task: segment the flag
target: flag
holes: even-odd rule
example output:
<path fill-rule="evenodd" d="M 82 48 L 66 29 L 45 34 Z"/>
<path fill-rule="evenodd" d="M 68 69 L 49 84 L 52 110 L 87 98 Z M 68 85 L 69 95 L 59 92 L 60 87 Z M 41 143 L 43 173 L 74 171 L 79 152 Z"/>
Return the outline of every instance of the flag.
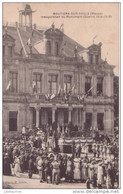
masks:
<path fill-rule="evenodd" d="M 89 94 L 89 93 L 93 88 L 92 86 L 87 92 L 85 95 L 87 98 Z"/>
<path fill-rule="evenodd" d="M 45 98 L 48 99 L 48 95 L 46 94 L 45 93 Z"/>
<path fill-rule="evenodd" d="M 45 94 L 45 96 L 46 100 L 50 100 L 50 94 Z"/>
<path fill-rule="evenodd" d="M 49 94 L 45 94 L 46 101 L 47 100 L 49 99 Z"/>
<path fill-rule="evenodd" d="M 58 91 L 58 95 L 62 94 L 61 93 L 61 86 L 59 85 Z"/>
<path fill-rule="evenodd" d="M 84 94 L 80 96 L 80 100 L 85 100 L 83 99 L 87 96 Z"/>
<path fill-rule="evenodd" d="M 34 80 L 33 83 L 33 89 L 36 85 L 36 82 Z"/>
<path fill-rule="evenodd" d="M 92 90 L 93 88 L 92 86 L 88 91 L 88 92 Z"/>
<path fill-rule="evenodd" d="M 64 24 L 62 23 L 59 29 L 61 30 L 63 28 Z"/>
<path fill-rule="evenodd" d="M 36 82 L 34 80 L 32 85 L 33 89 L 33 93 L 34 92 L 36 91 Z"/>
<path fill-rule="evenodd" d="M 10 79 L 6 88 L 7 92 L 10 88 L 11 84 L 11 80 Z"/>
<path fill-rule="evenodd" d="M 55 94 L 53 94 L 50 96 L 50 100 L 51 99 L 55 98 Z"/>
<path fill-rule="evenodd" d="M 93 37 L 93 40 L 97 38 L 98 36 L 97 35 Z"/>
<path fill-rule="evenodd" d="M 30 44 L 31 46 L 31 39 L 29 38 L 27 42 L 28 47 Z"/>
<path fill-rule="evenodd" d="M 66 84 L 64 82 L 64 94 L 66 94 Z"/>
<path fill-rule="evenodd" d="M 64 33 L 64 24 L 62 23 L 59 29 L 60 30 Z"/>
<path fill-rule="evenodd" d="M 80 100 L 80 95 L 77 96 L 78 100 Z"/>
<path fill-rule="evenodd" d="M 75 88 L 75 84 L 71 89 L 72 92 Z"/>
<path fill-rule="evenodd" d="M 97 35 L 93 37 L 93 43 L 94 45 L 94 41 L 97 37 Z"/>

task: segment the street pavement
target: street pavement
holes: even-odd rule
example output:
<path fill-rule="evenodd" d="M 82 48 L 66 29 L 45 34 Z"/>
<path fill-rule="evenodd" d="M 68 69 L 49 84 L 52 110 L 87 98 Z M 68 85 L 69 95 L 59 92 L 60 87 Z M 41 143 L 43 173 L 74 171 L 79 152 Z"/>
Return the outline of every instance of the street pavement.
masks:
<path fill-rule="evenodd" d="M 8 188 L 13 189 L 57 189 L 55 188 L 60 189 L 86 189 L 86 184 L 84 183 L 68 183 L 61 181 L 61 183 L 57 185 L 53 184 L 49 184 L 45 182 L 44 183 L 40 183 L 39 175 L 35 174 L 34 173 L 31 179 L 28 178 L 28 174 L 26 173 L 20 173 L 20 177 L 10 176 L 3 176 L 3 187 L 4 189 Z"/>

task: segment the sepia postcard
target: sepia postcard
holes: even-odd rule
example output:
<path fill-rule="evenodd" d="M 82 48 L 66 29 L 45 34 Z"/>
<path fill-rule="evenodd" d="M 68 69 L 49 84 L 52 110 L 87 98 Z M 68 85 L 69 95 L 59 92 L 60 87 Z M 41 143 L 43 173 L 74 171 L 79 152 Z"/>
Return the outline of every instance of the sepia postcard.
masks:
<path fill-rule="evenodd" d="M 81 189 L 85 190 L 90 189 L 96 190 L 100 189 L 107 190 L 111 189 L 117 191 L 121 188 L 120 181 L 120 150 L 119 105 L 119 101 L 120 49 L 119 37 L 120 31 L 120 3 L 112 2 L 102 3 L 62 2 L 53 3 L 43 2 L 2 2 L 2 9 L 3 13 L 2 18 L 2 157 L 3 161 L 2 168 L 2 188 L 5 189 L 22 191 L 21 189 L 49 189 Z"/>

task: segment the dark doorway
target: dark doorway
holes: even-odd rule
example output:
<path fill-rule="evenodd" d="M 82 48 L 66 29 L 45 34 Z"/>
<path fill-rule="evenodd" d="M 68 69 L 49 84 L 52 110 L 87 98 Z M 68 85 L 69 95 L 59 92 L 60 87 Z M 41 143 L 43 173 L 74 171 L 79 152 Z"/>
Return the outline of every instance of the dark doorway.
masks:
<path fill-rule="evenodd" d="M 17 131 L 17 116 L 18 112 L 16 111 L 10 111 L 9 114 L 9 131 Z"/>
<path fill-rule="evenodd" d="M 64 109 L 63 112 L 64 110 L 64 124 L 68 124 L 68 109 Z"/>
<path fill-rule="evenodd" d="M 51 125 L 52 123 L 52 110 L 48 108 L 47 110 L 48 116 L 48 124 Z"/>
<path fill-rule="evenodd" d="M 36 126 L 36 111 L 33 107 L 33 126 Z"/>

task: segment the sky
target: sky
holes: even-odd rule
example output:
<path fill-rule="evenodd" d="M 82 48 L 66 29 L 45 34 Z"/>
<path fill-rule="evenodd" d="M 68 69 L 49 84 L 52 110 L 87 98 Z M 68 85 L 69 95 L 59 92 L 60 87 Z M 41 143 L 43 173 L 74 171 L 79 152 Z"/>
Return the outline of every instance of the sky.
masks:
<path fill-rule="evenodd" d="M 120 16 L 119 9 L 119 3 L 28 3 L 35 12 L 33 14 L 33 24 L 37 24 L 39 26 L 45 26 L 50 28 L 53 22 L 58 29 L 63 22 L 64 26 L 64 33 L 74 40 L 76 41 L 86 48 L 90 46 L 93 42 L 93 38 L 96 36 L 93 43 L 97 44 L 102 41 L 102 59 L 107 58 L 107 62 L 112 65 L 115 65 L 114 73 L 119 76 L 119 35 L 120 23 L 119 14 Z M 26 3 L 3 3 L 3 22 L 14 23 L 19 20 L 18 10 L 22 10 L 25 4 Z M 58 16 L 61 18 L 52 18 L 52 16 Z M 51 18 L 44 18 L 44 16 L 51 16 Z"/>

